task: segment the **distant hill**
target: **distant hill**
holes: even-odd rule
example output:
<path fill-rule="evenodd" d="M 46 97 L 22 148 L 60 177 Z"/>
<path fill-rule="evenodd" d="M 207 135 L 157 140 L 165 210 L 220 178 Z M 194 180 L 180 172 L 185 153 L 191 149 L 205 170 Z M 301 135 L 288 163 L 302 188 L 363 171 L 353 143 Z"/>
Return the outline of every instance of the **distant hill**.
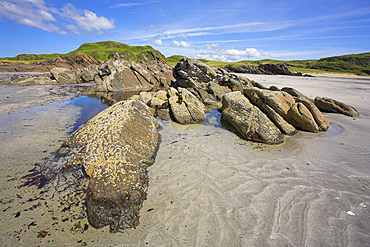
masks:
<path fill-rule="evenodd" d="M 87 54 L 98 60 L 104 61 L 112 58 L 115 56 L 119 56 L 129 61 L 137 61 L 141 60 L 146 61 L 150 61 L 157 57 L 165 59 L 165 56 L 150 46 L 132 46 L 122 43 L 111 41 L 103 41 L 105 42 L 87 43 L 83 44 L 77 49 L 66 54 L 61 54 L 57 53 L 51 54 L 21 54 L 13 58 L 0 58 L 0 62 L 17 63 L 26 63 L 39 62 L 47 60 L 54 59 L 58 57 L 71 56 L 76 57 L 77 54 L 82 52 Z"/>
<path fill-rule="evenodd" d="M 288 61 L 267 59 L 255 61 L 241 61 L 229 63 L 225 62 L 211 60 L 199 59 L 207 64 L 207 65 L 218 68 L 223 67 L 230 67 L 228 66 L 237 67 L 243 65 L 252 65 L 257 66 L 260 64 L 270 63 L 275 64 L 284 64 L 291 70 L 296 72 L 307 73 L 324 73 L 328 72 L 339 73 L 346 73 L 359 75 L 366 76 L 370 75 L 370 53 L 364 53 L 360 54 L 353 54 L 349 55 L 339 56 L 324 58 L 317 60 L 294 60 Z M 170 57 L 166 58 L 167 63 L 168 63 L 172 66 L 176 65 L 176 63 L 184 56 L 175 55 Z"/>

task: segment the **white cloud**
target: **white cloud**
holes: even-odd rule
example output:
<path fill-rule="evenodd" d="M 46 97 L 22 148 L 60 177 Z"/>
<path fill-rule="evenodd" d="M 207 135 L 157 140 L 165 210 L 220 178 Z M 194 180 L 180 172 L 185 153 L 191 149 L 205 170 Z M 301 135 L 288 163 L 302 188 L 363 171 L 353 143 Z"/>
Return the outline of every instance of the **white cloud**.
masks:
<path fill-rule="evenodd" d="M 201 58 L 209 60 L 215 60 L 228 62 L 239 61 L 244 59 L 259 58 L 263 56 L 271 56 L 266 52 L 261 52 L 254 48 L 248 48 L 244 50 L 230 49 L 216 49 L 216 51 L 199 53 L 200 54 L 196 54 L 196 58 Z"/>
<path fill-rule="evenodd" d="M 209 43 L 211 44 L 207 44 L 205 45 L 205 49 L 210 50 L 214 49 L 218 47 L 218 44 L 214 43 Z"/>
<path fill-rule="evenodd" d="M 163 45 L 163 43 L 161 39 L 159 39 L 152 41 L 153 46 L 154 45 L 158 45 L 159 46 Z"/>
<path fill-rule="evenodd" d="M 183 41 L 177 42 L 179 41 L 173 40 L 171 44 L 173 46 L 180 47 L 189 48 L 196 47 L 190 43 Z"/>
<path fill-rule="evenodd" d="M 113 20 L 109 20 L 104 17 L 100 17 L 95 13 L 86 9 L 81 10 L 69 3 L 65 5 L 59 10 L 53 7 L 48 7 L 43 0 L 16 0 L 10 1 L 0 0 L 0 19 L 4 18 L 9 19 L 19 24 L 38 28 L 50 32 L 57 32 L 61 34 L 66 34 L 71 33 L 80 35 L 81 34 L 98 33 L 102 30 L 107 30 L 115 28 Z"/>

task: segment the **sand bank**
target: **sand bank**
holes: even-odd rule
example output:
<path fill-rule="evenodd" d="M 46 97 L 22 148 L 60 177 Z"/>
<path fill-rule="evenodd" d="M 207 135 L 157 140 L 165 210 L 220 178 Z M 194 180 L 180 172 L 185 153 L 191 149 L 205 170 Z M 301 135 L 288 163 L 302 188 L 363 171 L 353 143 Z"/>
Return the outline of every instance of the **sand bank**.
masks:
<path fill-rule="evenodd" d="M 205 125 L 198 126 L 190 131 L 175 128 L 168 122 L 161 122 L 162 141 L 155 163 L 149 168 L 150 184 L 147 198 L 141 211 L 141 221 L 137 229 L 128 229 L 122 233 L 110 234 L 108 228 L 98 229 L 89 228 L 85 231 L 74 231 L 74 220 L 61 221 L 73 212 L 62 212 L 55 197 L 48 193 L 44 196 L 48 207 L 43 204 L 31 211 L 23 211 L 19 217 L 15 218 L 17 212 L 33 205 L 16 196 L 25 193 L 37 193 L 34 188 L 13 189 L 20 182 L 2 177 L 1 186 L 1 201 L 12 201 L 0 206 L 2 210 L 6 209 L 0 222 L 1 245 L 56 245 L 119 246 L 367 246 L 370 241 L 370 197 L 369 193 L 370 177 L 370 108 L 370 84 L 363 81 L 321 78 L 248 75 L 248 77 L 265 85 L 288 86 L 293 87 L 310 97 L 319 96 L 328 96 L 352 105 L 362 114 L 356 119 L 334 114 L 324 114 L 340 128 L 328 137 L 324 131 L 318 134 L 301 132 L 294 136 L 285 138 L 285 143 L 274 147 L 258 144 L 246 143 L 219 126 L 214 114 L 210 116 Z M 16 166 L 24 160 L 1 163 L 1 168 L 12 167 L 14 173 L 25 173 L 24 168 Z M 51 234 L 43 238 L 37 238 L 37 232 L 45 229 Z M 29 137 L 24 137 L 23 142 L 33 144 Z M 82 226 L 88 222 L 83 216 L 80 220 Z M 76 208 L 73 213 L 77 212 L 82 208 Z M 39 149 L 44 150 L 41 143 Z M 14 156 L 20 153 L 16 150 Z"/>

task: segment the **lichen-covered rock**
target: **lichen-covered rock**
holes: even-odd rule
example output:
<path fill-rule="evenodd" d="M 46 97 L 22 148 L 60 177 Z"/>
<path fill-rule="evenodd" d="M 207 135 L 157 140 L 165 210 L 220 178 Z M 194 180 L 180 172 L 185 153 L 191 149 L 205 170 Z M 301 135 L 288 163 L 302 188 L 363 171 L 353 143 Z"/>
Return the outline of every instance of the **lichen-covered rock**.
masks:
<path fill-rule="evenodd" d="M 329 98 L 325 97 L 321 98 L 322 97 L 316 97 L 314 103 L 321 111 L 325 112 L 338 113 L 343 114 L 347 116 L 354 117 L 358 117 L 359 115 L 358 111 L 353 107 L 336 100 Z"/>
<path fill-rule="evenodd" d="M 295 101 L 303 103 L 311 113 L 314 118 L 315 121 L 319 128 L 319 130 L 326 131 L 328 128 L 330 124 L 330 122 L 328 118 L 324 116 L 320 110 L 316 107 L 314 103 L 313 103 L 307 98 L 298 97 Z"/>
<path fill-rule="evenodd" d="M 205 112 L 205 108 L 204 104 L 200 101 L 192 94 L 185 88 L 179 88 L 179 91 L 173 88 L 168 89 L 169 98 L 168 102 L 173 116 L 176 121 L 181 124 L 185 124 L 196 123 L 204 121 L 206 118 Z"/>
<path fill-rule="evenodd" d="M 318 132 L 319 128 L 314 119 L 314 118 L 311 113 L 303 103 L 299 102 L 296 102 L 289 111 L 286 117 L 290 123 L 298 129 L 311 132 Z"/>
<path fill-rule="evenodd" d="M 222 107 L 223 111 L 221 117 L 221 121 L 225 124 L 233 128 L 239 136 L 241 136 L 243 139 L 270 144 L 275 144 L 282 143 L 284 139 L 283 135 L 280 131 L 262 111 L 257 107 L 251 104 L 247 98 L 242 95 L 240 91 L 224 94 L 222 101 L 223 105 Z"/>
<path fill-rule="evenodd" d="M 208 88 L 211 92 L 214 95 L 220 100 L 222 100 L 223 95 L 227 93 L 231 92 L 231 89 L 225 86 L 222 86 L 216 83 L 212 82 L 211 81 L 208 85 Z"/>
<path fill-rule="evenodd" d="M 267 115 L 270 119 L 280 130 L 283 134 L 289 135 L 293 135 L 297 133 L 297 130 L 290 124 L 281 116 L 267 104 L 262 104 L 260 107 L 260 108 L 263 112 L 267 114 Z"/>
<path fill-rule="evenodd" d="M 288 114 L 288 112 L 295 103 L 295 99 L 289 94 L 285 92 L 279 91 L 273 91 L 265 89 L 253 88 L 245 88 L 244 91 L 245 95 L 255 104 L 259 106 L 263 104 L 267 104 L 268 105 L 273 109 L 280 115 L 284 117 Z"/>
<path fill-rule="evenodd" d="M 284 87 L 280 90 L 286 92 L 295 97 L 308 98 L 307 96 L 306 96 L 302 93 L 296 89 L 289 87 Z"/>
<path fill-rule="evenodd" d="M 130 100 L 120 102 L 106 109 L 87 122 L 85 126 L 73 133 L 71 137 L 66 141 L 65 146 L 82 148 L 82 162 L 85 172 L 90 178 L 86 199 L 88 218 L 91 225 L 98 228 L 109 225 L 113 231 L 137 226 L 139 219 L 139 211 L 146 196 L 148 181 L 147 167 L 154 162 L 159 142 L 158 126 L 149 108 L 142 101 Z"/>

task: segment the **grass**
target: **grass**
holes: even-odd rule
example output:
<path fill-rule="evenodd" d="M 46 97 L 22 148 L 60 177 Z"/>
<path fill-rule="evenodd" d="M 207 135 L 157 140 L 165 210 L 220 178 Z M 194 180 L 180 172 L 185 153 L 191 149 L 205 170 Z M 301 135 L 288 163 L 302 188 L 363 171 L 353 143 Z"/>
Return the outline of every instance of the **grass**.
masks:
<path fill-rule="evenodd" d="M 122 43 L 111 41 L 103 41 L 105 42 L 87 43 L 82 45 L 77 49 L 66 54 L 60 54 L 56 53 L 52 54 L 21 54 L 13 58 L 0 58 L 0 62 L 15 63 L 28 63 L 39 62 L 68 55 L 71 56 L 75 56 L 79 53 L 83 52 L 95 58 L 96 59 L 104 61 L 113 58 L 117 52 L 122 57 L 129 61 L 150 60 L 154 59 L 153 54 L 162 58 L 171 66 L 174 67 L 183 56 L 179 55 L 175 55 L 165 58 L 159 51 L 154 49 L 150 46 L 132 46 Z M 229 63 L 225 62 L 211 60 L 199 59 L 208 65 L 217 68 L 230 66 L 235 67 L 243 65 L 251 65 L 258 66 L 259 64 L 270 63 L 283 63 L 291 70 L 295 72 L 308 73 L 346 73 L 366 76 L 370 76 L 370 53 L 363 53 L 361 54 L 355 54 L 340 56 L 318 59 L 320 60 L 295 60 L 287 61 L 267 59 L 255 61 L 241 61 Z"/>
<path fill-rule="evenodd" d="M 161 57 L 165 59 L 164 55 L 150 46 L 132 46 L 122 43 L 111 41 L 103 41 L 105 42 L 87 43 L 83 44 L 77 49 L 66 54 L 60 54 L 56 53 L 52 54 L 21 54 L 13 58 L 0 58 L 0 62 L 17 63 L 26 63 L 39 62 L 69 55 L 74 57 L 79 53 L 83 52 L 95 58 L 96 59 L 104 61 L 113 58 L 115 53 L 117 53 L 125 57 L 126 60 L 130 61 L 134 61 L 145 60 L 145 56 L 149 61 L 155 59 L 149 52 L 155 52 L 157 56 Z"/>

